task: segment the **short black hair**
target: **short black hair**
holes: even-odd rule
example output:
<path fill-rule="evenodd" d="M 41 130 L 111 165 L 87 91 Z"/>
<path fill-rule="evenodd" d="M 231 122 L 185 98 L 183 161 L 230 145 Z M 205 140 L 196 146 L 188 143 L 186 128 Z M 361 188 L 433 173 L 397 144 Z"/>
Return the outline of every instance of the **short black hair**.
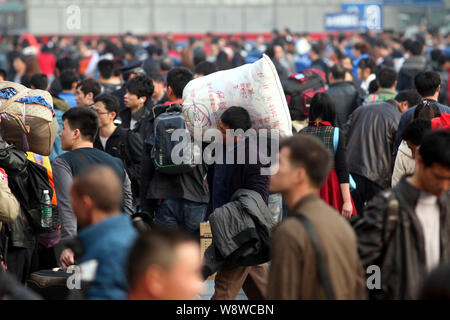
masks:
<path fill-rule="evenodd" d="M 344 80 L 347 71 L 346 70 L 341 63 L 337 63 L 330 68 L 330 72 L 335 80 Z"/>
<path fill-rule="evenodd" d="M 170 57 L 166 56 L 160 60 L 160 69 L 163 71 L 170 71 L 172 69 L 174 65 L 173 61 Z"/>
<path fill-rule="evenodd" d="M 56 64 L 56 68 L 62 73 L 65 70 L 74 70 L 76 69 L 76 65 L 74 60 L 72 58 L 68 57 L 64 57 L 57 60 Z"/>
<path fill-rule="evenodd" d="M 25 55 L 19 52 L 16 52 L 12 54 L 12 61 L 16 60 L 14 59 L 19 59 L 23 61 L 24 63 L 26 59 Z"/>
<path fill-rule="evenodd" d="M 158 226 L 149 231 L 140 234 L 131 248 L 128 256 L 127 271 L 127 278 L 130 285 L 132 287 L 136 284 L 145 273 L 150 266 L 154 265 L 166 270 L 170 270 L 175 260 L 175 256 L 177 247 L 186 243 L 197 243 L 197 241 L 190 235 L 179 230 L 164 228 Z"/>
<path fill-rule="evenodd" d="M 408 101 L 408 108 L 410 108 L 418 104 L 422 100 L 420 95 L 418 94 L 416 90 L 412 89 L 406 89 L 408 90 L 403 90 L 398 93 L 395 98 L 396 102 L 401 102 Z"/>
<path fill-rule="evenodd" d="M 382 67 L 377 73 L 377 80 L 379 83 L 381 88 L 392 88 L 395 83 L 397 79 L 397 73 L 393 68 L 387 67 Z"/>
<path fill-rule="evenodd" d="M 380 87 L 377 79 L 372 80 L 369 84 L 368 89 L 368 93 L 370 94 L 374 94 L 378 91 Z"/>
<path fill-rule="evenodd" d="M 149 75 L 149 78 L 153 81 L 159 83 L 164 83 L 164 79 L 160 73 L 154 72 Z"/>
<path fill-rule="evenodd" d="M 237 106 L 232 106 L 223 112 L 221 116 L 221 121 L 232 129 L 234 130 L 241 129 L 246 131 L 252 127 L 250 116 L 247 110 L 241 107 Z"/>
<path fill-rule="evenodd" d="M 429 130 L 431 130 L 431 121 L 427 119 L 415 119 L 406 127 L 401 136 L 403 140 L 408 141 L 413 144 L 417 146 L 421 145 L 424 134 Z"/>
<path fill-rule="evenodd" d="M 80 81 L 77 85 L 77 88 L 80 88 L 82 92 L 86 95 L 91 92 L 93 93 L 93 98 L 94 98 L 101 93 L 101 88 L 100 84 L 97 80 L 90 78 Z"/>
<path fill-rule="evenodd" d="M 32 86 L 36 89 L 45 90 L 47 90 L 48 82 L 48 76 L 42 73 L 37 73 L 33 75 L 30 80 L 30 86 Z"/>
<path fill-rule="evenodd" d="M 416 40 L 414 41 L 412 41 L 409 46 L 409 51 L 413 54 L 411 55 L 417 56 L 421 55 L 423 50 L 424 44 L 423 42 Z"/>
<path fill-rule="evenodd" d="M 92 109 L 83 107 L 74 107 L 65 112 L 62 117 L 63 121 L 67 120 L 71 129 L 73 130 L 77 129 L 80 130 L 82 137 L 92 142 L 94 141 L 94 138 L 97 134 L 99 125 L 98 124 L 98 118 L 96 113 Z"/>
<path fill-rule="evenodd" d="M 67 69 L 68 70 L 64 70 L 61 74 L 60 79 L 62 90 L 71 90 L 72 88 L 73 83 L 75 83 L 79 81 L 79 77 L 77 73 L 75 71 Z"/>
<path fill-rule="evenodd" d="M 309 120 L 314 121 L 320 117 L 323 121 L 329 121 L 334 127 L 336 124 L 336 109 L 335 104 L 331 96 L 323 92 L 315 94 L 311 102 L 310 106 L 309 115 Z"/>
<path fill-rule="evenodd" d="M 273 59 L 275 55 L 275 45 L 273 44 L 271 44 L 267 46 L 265 53 L 269 58 Z"/>
<path fill-rule="evenodd" d="M 371 73 L 373 73 L 376 67 L 375 61 L 371 58 L 365 58 L 361 60 L 360 60 L 358 64 L 358 68 L 364 69 L 369 68 Z"/>
<path fill-rule="evenodd" d="M 406 51 L 412 52 L 411 51 L 411 47 L 413 40 L 409 38 L 407 39 L 406 40 L 402 42 L 402 46 L 405 50 Z"/>
<path fill-rule="evenodd" d="M 413 119 L 417 119 L 420 118 L 424 119 L 428 119 L 430 120 L 436 117 L 440 117 L 441 116 L 441 112 L 437 104 L 436 103 L 425 100 L 420 103 L 417 106 L 414 111 Z"/>
<path fill-rule="evenodd" d="M 129 80 L 126 84 L 126 90 L 131 93 L 136 95 L 139 98 L 144 97 L 148 98 L 146 102 L 149 102 L 153 94 L 154 90 L 154 86 L 152 81 L 149 77 L 145 76 L 137 76 Z"/>
<path fill-rule="evenodd" d="M 206 61 L 206 54 L 205 50 L 201 47 L 198 47 L 193 50 L 193 61 L 195 66 L 204 61 Z"/>
<path fill-rule="evenodd" d="M 417 91 L 422 97 L 433 96 L 436 92 L 438 88 L 438 87 L 441 83 L 441 81 L 439 73 L 432 71 L 424 71 L 426 72 L 421 72 L 416 75 L 414 79 L 414 83 Z"/>
<path fill-rule="evenodd" d="M 115 66 L 113 61 L 107 59 L 103 59 L 99 61 L 97 66 L 98 68 L 98 70 L 102 78 L 106 79 L 110 79 L 113 75 Z"/>
<path fill-rule="evenodd" d="M 110 94 L 101 94 L 94 98 L 94 103 L 101 102 L 105 105 L 105 109 L 109 111 L 110 112 L 115 112 L 117 117 L 120 109 L 120 103 L 117 97 Z"/>
<path fill-rule="evenodd" d="M 290 151 L 290 161 L 292 166 L 304 167 L 313 187 L 319 188 L 324 182 L 326 180 L 330 170 L 332 162 L 330 153 L 324 145 L 317 137 L 307 134 L 298 134 L 280 141 L 280 150 L 287 147 Z"/>
<path fill-rule="evenodd" d="M 442 56 L 444 56 L 443 52 L 440 49 L 436 48 L 430 52 L 430 56 L 431 60 L 435 62 L 439 62 Z"/>
<path fill-rule="evenodd" d="M 436 163 L 437 163 L 449 169 L 450 169 L 450 130 L 433 130 L 425 134 L 423 138 L 422 143 L 419 149 L 419 153 L 423 161 L 425 166 L 429 167 Z"/>
<path fill-rule="evenodd" d="M 2 68 L 0 68 L 0 75 L 6 82 L 7 78 L 7 74 L 6 70 L 5 70 Z"/>
<path fill-rule="evenodd" d="M 167 86 L 172 88 L 172 90 L 177 98 L 182 98 L 184 88 L 193 78 L 193 73 L 188 69 L 184 67 L 176 67 L 169 71 L 167 75 Z"/>
<path fill-rule="evenodd" d="M 195 67 L 194 73 L 197 74 L 208 75 L 218 71 L 217 65 L 213 63 L 208 61 L 203 61 L 198 64 Z"/>
<path fill-rule="evenodd" d="M 323 46 L 319 43 L 314 43 L 316 44 L 312 44 L 311 49 L 311 51 L 320 56 L 321 55 L 322 55 L 323 50 Z"/>
<path fill-rule="evenodd" d="M 450 300 L 450 263 L 446 263 L 441 265 L 432 271 L 427 277 L 424 281 L 422 287 L 420 291 L 419 300 L 440 300 L 438 301 Z"/>
<path fill-rule="evenodd" d="M 388 47 L 385 42 L 381 39 L 376 39 L 373 43 L 373 47 L 384 48 L 384 49 L 388 49 Z"/>

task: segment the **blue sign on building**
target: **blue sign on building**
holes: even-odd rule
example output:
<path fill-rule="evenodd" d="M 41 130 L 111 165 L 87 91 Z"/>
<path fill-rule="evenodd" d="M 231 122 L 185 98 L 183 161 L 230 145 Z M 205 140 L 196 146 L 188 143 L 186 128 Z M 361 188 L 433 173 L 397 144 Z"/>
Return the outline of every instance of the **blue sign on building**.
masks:
<path fill-rule="evenodd" d="M 325 29 L 331 31 L 337 31 L 358 30 L 360 27 L 360 18 L 359 14 L 352 13 L 348 13 L 342 12 L 344 13 L 335 13 L 325 14 Z"/>
<path fill-rule="evenodd" d="M 426 5 L 443 6 L 444 4 L 444 0 L 385 0 L 382 2 L 386 5 Z"/>
<path fill-rule="evenodd" d="M 342 4 L 342 11 L 349 13 L 358 14 L 360 18 L 360 28 L 364 30 L 380 30 L 383 28 L 382 11 L 382 5 L 374 3 L 364 4 L 359 3 L 355 4 Z"/>

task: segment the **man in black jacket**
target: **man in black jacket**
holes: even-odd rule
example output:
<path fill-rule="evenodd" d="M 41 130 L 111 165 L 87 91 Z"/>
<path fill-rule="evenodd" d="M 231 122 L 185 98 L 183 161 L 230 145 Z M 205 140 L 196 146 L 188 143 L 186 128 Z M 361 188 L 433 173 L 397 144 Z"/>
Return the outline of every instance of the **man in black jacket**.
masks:
<path fill-rule="evenodd" d="M 249 113 L 243 107 L 230 107 L 222 114 L 219 129 L 223 136 L 224 145 L 223 164 L 216 163 L 210 180 L 211 196 L 211 207 L 212 211 L 230 202 L 234 193 L 240 189 L 247 189 L 255 191 L 260 194 L 264 202 L 268 203 L 269 191 L 269 176 L 260 174 L 262 167 L 259 157 L 256 157 L 257 163 L 253 165 L 250 161 L 250 154 L 258 154 L 259 149 L 257 145 L 251 143 L 251 138 L 234 137 L 234 141 L 228 141 L 227 136 L 227 130 L 243 130 L 244 132 L 251 128 L 251 122 Z M 217 273 L 215 280 L 215 292 L 212 299 L 217 300 L 226 300 L 235 299 L 241 286 L 249 299 L 264 299 L 266 292 L 268 273 L 268 266 L 265 264 L 254 266 L 222 267 Z M 243 150 L 245 150 L 245 163 L 239 163 L 240 144 L 244 144 Z M 234 162 L 230 163 L 227 155 L 230 151 L 233 156 Z"/>
<path fill-rule="evenodd" d="M 123 128 L 130 129 L 140 134 L 143 139 L 145 127 L 144 123 L 150 112 L 151 100 L 154 90 L 154 88 L 152 80 L 146 76 L 137 76 L 130 80 L 126 85 L 126 92 L 124 98 L 124 102 L 126 109 L 120 111 L 119 115 L 121 119 L 121 124 Z"/>
<path fill-rule="evenodd" d="M 381 287 L 369 292 L 372 299 L 417 299 L 418 292 L 428 273 L 440 265 L 450 260 L 450 131 L 431 131 L 425 136 L 416 156 L 416 165 L 414 174 L 409 177 L 405 176 L 393 189 L 382 193 L 373 199 L 365 209 L 363 218 L 355 224 L 358 240 L 359 253 L 363 264 L 366 268 L 374 265 L 380 267 Z"/>
<path fill-rule="evenodd" d="M 414 80 L 415 76 L 421 72 L 425 71 L 427 67 L 427 63 L 426 59 L 423 55 L 423 50 L 424 44 L 418 40 L 416 40 L 411 43 L 408 50 L 411 56 L 404 62 L 399 72 L 397 86 L 397 91 L 409 89 L 414 89 Z"/>
<path fill-rule="evenodd" d="M 131 182 L 131 186 L 133 197 L 133 205 L 137 205 L 139 198 L 139 189 L 142 151 L 143 147 L 143 141 L 140 135 L 130 130 L 115 125 L 114 121 L 119 111 L 120 106 L 116 97 L 108 94 L 103 94 L 95 98 L 94 110 L 97 114 L 99 122 L 99 130 L 94 140 L 94 147 L 122 160 Z"/>
<path fill-rule="evenodd" d="M 326 75 L 327 81 L 328 79 L 329 71 L 329 67 L 322 57 L 323 53 L 323 45 L 319 44 L 313 44 L 309 52 L 309 56 L 311 60 L 311 66 L 310 68 L 319 70 L 324 72 Z"/>
<path fill-rule="evenodd" d="M 340 64 L 336 64 L 330 69 L 329 78 L 330 85 L 326 93 L 329 94 L 335 103 L 336 109 L 337 124 L 341 129 L 345 125 L 350 114 L 358 107 L 362 104 L 364 95 L 361 89 L 356 87 L 352 81 L 345 81 L 346 69 Z"/>
<path fill-rule="evenodd" d="M 138 61 L 129 64 L 119 69 L 122 75 L 122 80 L 123 78 L 124 83 L 121 88 L 117 90 L 112 92 L 111 94 L 115 96 L 119 99 L 120 107 L 120 111 L 125 110 L 126 108 L 124 102 L 124 97 L 126 93 L 126 83 L 135 77 L 141 75 L 146 75 L 146 73 L 142 67 L 143 62 L 142 61 Z M 119 120 L 121 119 L 116 119 Z"/>
<path fill-rule="evenodd" d="M 170 100 L 163 105 L 158 105 L 153 107 L 152 111 L 145 121 L 145 132 L 144 149 L 142 155 L 141 186 L 141 198 L 140 203 L 142 212 L 155 216 L 155 222 L 168 227 L 181 228 L 185 229 L 194 234 L 199 235 L 200 222 L 204 221 L 209 200 L 209 194 L 206 181 L 207 172 L 207 168 L 206 164 L 199 164 L 192 171 L 181 174 L 166 174 L 162 173 L 156 169 L 154 161 L 151 157 L 151 152 L 153 147 L 154 127 L 154 122 L 158 115 L 164 112 L 168 106 L 181 105 L 183 92 L 184 87 L 193 79 L 193 75 L 191 71 L 182 67 L 177 67 L 168 72 L 167 79 L 167 94 Z"/>
<path fill-rule="evenodd" d="M 347 133 L 347 159 L 349 170 L 355 181 L 357 186 L 356 190 L 352 194 L 357 212 L 361 212 L 365 202 L 368 201 L 380 191 L 391 186 L 391 178 L 393 170 L 394 160 L 392 156 L 393 145 L 401 115 L 406 110 L 402 106 L 406 96 L 401 92 L 396 96 L 395 100 L 390 100 L 385 102 L 367 105 L 357 108 L 351 115 L 345 129 Z"/>

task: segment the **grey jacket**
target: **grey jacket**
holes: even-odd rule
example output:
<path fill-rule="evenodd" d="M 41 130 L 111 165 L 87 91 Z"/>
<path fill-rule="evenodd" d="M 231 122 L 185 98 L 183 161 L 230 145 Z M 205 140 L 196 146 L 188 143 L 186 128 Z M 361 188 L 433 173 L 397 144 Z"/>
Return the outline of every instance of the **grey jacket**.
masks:
<path fill-rule="evenodd" d="M 61 221 L 61 234 L 62 240 L 67 240 L 76 236 L 77 234 L 77 220 L 75 215 L 72 210 L 71 203 L 70 189 L 72 184 L 73 178 L 70 166 L 62 157 L 57 157 L 52 165 L 54 182 L 58 200 L 58 208 Z M 126 213 L 133 214 L 132 204 L 131 183 L 129 178 L 125 171 L 125 178 L 122 189 L 123 191 L 123 199 L 122 204 L 123 208 Z"/>
<path fill-rule="evenodd" d="M 230 202 L 215 210 L 209 217 L 213 239 L 213 246 L 217 248 L 221 256 L 230 263 L 234 263 L 238 265 L 255 265 L 265 262 L 269 260 L 270 234 L 270 230 L 276 223 L 268 207 L 259 193 L 255 191 L 246 189 L 239 189 L 234 194 Z"/>

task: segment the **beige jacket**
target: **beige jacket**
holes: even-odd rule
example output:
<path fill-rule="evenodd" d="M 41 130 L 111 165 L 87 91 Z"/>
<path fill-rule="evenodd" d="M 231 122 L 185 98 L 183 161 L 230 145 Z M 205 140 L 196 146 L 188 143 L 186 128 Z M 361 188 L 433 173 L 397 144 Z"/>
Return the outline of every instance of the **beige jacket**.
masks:
<path fill-rule="evenodd" d="M 365 276 L 357 249 L 357 239 L 355 233 L 350 225 L 339 213 L 329 206 L 317 195 L 313 194 L 303 198 L 296 211 L 290 214 L 303 214 L 310 220 L 320 240 L 323 254 L 327 264 L 330 279 L 336 298 L 342 300 L 365 299 Z M 267 293 L 267 300 L 306 300 L 325 299 L 325 295 L 321 284 L 318 279 L 316 259 L 310 237 L 300 221 L 293 217 L 288 217 L 272 230 L 271 263 Z"/>
<path fill-rule="evenodd" d="M 398 150 L 397 156 L 395 160 L 394 168 L 392 178 L 392 187 L 394 187 L 401 179 L 404 175 L 414 174 L 415 164 L 415 159 L 412 158 L 412 153 L 406 142 L 402 140 Z"/>
<path fill-rule="evenodd" d="M 11 192 L 9 188 L 5 182 L 0 181 L 0 229 L 2 226 L 2 222 L 8 222 L 13 220 L 17 218 L 19 211 L 19 204 L 15 197 Z"/>

